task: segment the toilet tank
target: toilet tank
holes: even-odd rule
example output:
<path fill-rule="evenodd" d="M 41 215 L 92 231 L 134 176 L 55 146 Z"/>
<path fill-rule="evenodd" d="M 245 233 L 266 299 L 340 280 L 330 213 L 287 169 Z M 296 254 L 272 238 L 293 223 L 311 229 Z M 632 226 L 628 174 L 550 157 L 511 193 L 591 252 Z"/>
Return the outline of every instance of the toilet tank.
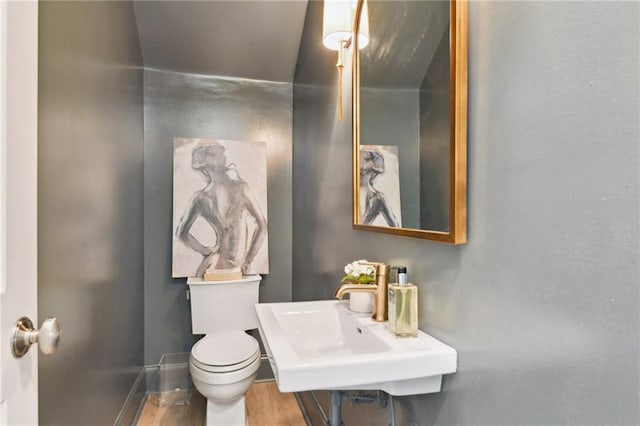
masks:
<path fill-rule="evenodd" d="M 261 280 L 261 275 L 251 275 L 238 280 L 228 281 L 204 281 L 200 278 L 188 278 L 187 283 L 189 285 L 192 316 L 192 334 L 204 334 L 221 331 L 248 330 L 258 328 L 258 320 L 254 305 L 259 302 L 259 284 Z"/>

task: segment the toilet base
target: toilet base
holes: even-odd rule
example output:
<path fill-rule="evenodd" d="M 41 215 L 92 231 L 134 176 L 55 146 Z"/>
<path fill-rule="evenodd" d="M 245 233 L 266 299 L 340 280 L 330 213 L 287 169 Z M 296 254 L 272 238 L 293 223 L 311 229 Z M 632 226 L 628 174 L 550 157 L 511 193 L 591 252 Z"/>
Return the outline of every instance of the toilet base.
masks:
<path fill-rule="evenodd" d="M 229 426 L 246 426 L 246 418 L 245 397 L 244 396 L 231 403 L 220 404 L 211 400 L 207 400 L 207 406 L 205 422 L 206 426 L 218 426 L 222 425 Z"/>

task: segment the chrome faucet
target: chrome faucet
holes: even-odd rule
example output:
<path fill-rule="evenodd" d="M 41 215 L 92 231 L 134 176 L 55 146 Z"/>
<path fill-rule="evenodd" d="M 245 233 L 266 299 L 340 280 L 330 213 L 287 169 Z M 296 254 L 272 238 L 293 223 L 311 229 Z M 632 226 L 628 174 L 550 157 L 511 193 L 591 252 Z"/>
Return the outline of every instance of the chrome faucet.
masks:
<path fill-rule="evenodd" d="M 387 294 L 389 275 L 389 266 L 381 262 L 362 262 L 363 265 L 375 266 L 375 284 L 344 284 L 337 289 L 336 298 L 343 299 L 344 294 L 358 292 L 373 293 L 375 297 L 372 319 L 378 322 L 382 322 L 387 321 L 388 315 L 387 298 Z"/>

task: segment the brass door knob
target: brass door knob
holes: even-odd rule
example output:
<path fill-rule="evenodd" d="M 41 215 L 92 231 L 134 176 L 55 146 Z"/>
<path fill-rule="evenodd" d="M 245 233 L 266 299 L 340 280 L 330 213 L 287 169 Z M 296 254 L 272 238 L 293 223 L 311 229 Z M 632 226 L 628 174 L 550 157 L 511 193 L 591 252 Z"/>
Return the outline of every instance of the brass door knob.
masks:
<path fill-rule="evenodd" d="M 49 318 L 44 321 L 40 329 L 35 329 L 31 320 L 27 317 L 22 317 L 17 322 L 12 334 L 11 343 L 13 357 L 20 358 L 26 354 L 34 343 L 38 343 L 42 353 L 49 354 L 56 352 L 62 336 L 61 326 L 56 318 Z"/>

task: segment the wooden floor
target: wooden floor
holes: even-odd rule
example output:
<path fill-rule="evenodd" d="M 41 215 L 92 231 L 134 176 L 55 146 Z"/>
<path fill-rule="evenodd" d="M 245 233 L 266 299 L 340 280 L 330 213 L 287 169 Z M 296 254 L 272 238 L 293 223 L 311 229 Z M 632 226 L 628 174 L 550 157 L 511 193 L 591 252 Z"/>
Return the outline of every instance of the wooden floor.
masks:
<path fill-rule="evenodd" d="M 246 396 L 246 404 L 249 426 L 305 426 L 306 424 L 294 395 L 290 393 L 280 393 L 274 381 L 264 383 L 253 383 Z M 144 405 L 137 426 L 173 426 L 177 425 L 194 426 L 200 426 L 205 424 L 206 400 L 194 389 L 192 393 L 191 404 L 187 405 L 171 407 L 158 407 L 157 402 L 157 396 L 150 396 Z"/>

